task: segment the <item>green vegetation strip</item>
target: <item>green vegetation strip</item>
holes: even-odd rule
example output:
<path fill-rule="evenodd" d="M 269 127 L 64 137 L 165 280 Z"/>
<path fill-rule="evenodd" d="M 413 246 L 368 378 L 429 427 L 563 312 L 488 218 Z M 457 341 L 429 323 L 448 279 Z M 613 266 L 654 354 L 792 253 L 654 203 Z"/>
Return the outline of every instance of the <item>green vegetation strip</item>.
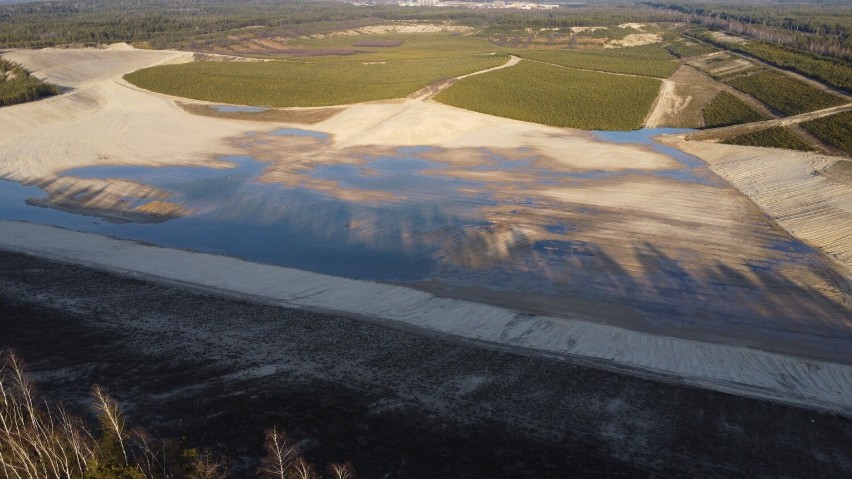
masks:
<path fill-rule="evenodd" d="M 582 69 L 664 78 L 668 78 L 680 65 L 671 54 L 661 45 L 647 45 L 645 46 L 600 50 L 522 50 L 513 52 L 522 58 Z"/>
<path fill-rule="evenodd" d="M 713 100 L 702 109 L 702 114 L 704 119 L 705 127 L 718 127 L 760 121 L 768 119 L 767 117 L 751 108 L 733 95 L 723 91 L 718 94 Z"/>
<path fill-rule="evenodd" d="M 142 88 L 172 95 L 214 102 L 278 107 L 301 106 L 327 106 L 404 97 L 439 80 L 458 76 L 501 65 L 509 59 L 505 56 L 493 55 L 471 55 L 461 57 L 365 64 L 361 62 L 304 62 L 276 61 L 260 63 L 195 62 L 186 64 L 157 66 L 125 75 L 126 80 Z"/>
<path fill-rule="evenodd" d="M 523 61 L 518 65 L 461 80 L 435 97 L 437 101 L 454 106 L 493 115 L 556 126 L 595 130 L 629 130 L 641 128 L 645 118 L 659 91 L 660 81 L 655 79 L 615 75 L 558 67 L 535 62 Z"/>
<path fill-rule="evenodd" d="M 852 156 L 852 111 L 845 112 L 812 120 L 801 124 L 805 128 L 822 140 Z"/>
<path fill-rule="evenodd" d="M 852 64 L 839 60 L 821 57 L 787 48 L 753 40 L 743 43 L 722 42 L 712 37 L 708 31 L 695 34 L 701 39 L 728 49 L 756 57 L 780 68 L 791 70 L 801 74 L 821 81 L 831 86 L 852 92 Z"/>
<path fill-rule="evenodd" d="M 6 106 L 33 101 L 45 97 L 58 94 L 59 90 L 57 86 L 46 83 L 34 77 L 26 70 L 18 65 L 6 60 L 0 59 L 0 106 Z"/>
<path fill-rule="evenodd" d="M 774 127 L 721 141 L 725 144 L 751 146 L 790 149 L 804 151 L 811 151 L 812 149 L 805 143 L 787 129 L 783 127 Z"/>
<path fill-rule="evenodd" d="M 781 68 L 792 70 L 801 74 L 820 80 L 834 87 L 852 91 L 852 66 L 847 62 L 822 58 L 804 53 L 760 42 L 748 42 L 748 43 L 731 46 L 733 50 L 749 54 Z"/>
<path fill-rule="evenodd" d="M 757 98 L 771 107 L 787 115 L 794 115 L 839 105 L 844 103 L 842 98 L 817 89 L 807 84 L 774 71 L 761 71 L 754 74 L 731 79 L 727 82 L 736 88 Z"/>

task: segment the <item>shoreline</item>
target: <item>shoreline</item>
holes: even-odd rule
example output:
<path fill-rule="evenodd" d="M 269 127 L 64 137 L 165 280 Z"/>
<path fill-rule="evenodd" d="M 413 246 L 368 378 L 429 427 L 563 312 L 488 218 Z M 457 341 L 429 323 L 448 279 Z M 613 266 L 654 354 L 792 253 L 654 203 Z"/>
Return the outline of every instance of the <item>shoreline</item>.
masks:
<path fill-rule="evenodd" d="M 420 334 L 448 335 L 495 349 L 563 359 L 636 376 L 682 384 L 852 416 L 852 366 L 789 356 L 747 348 L 664 337 L 572 319 L 520 314 L 506 309 L 440 297 L 403 287 L 334 277 L 275 266 L 251 263 L 234 258 L 155 247 L 134 242 L 28 223 L 0 221 L 0 248 L 62 262 L 77 264 L 123 276 L 168 285 L 176 285 L 223 297 L 335 315 L 362 320 Z"/>
<path fill-rule="evenodd" d="M 509 477 L 516 479 L 571 476 L 579 478 L 782 477 L 846 477 L 852 469 L 849 452 L 851 418 L 672 383 L 638 378 L 563 358 L 503 351 L 444 335 L 430 337 L 368 322 L 225 298 L 175 286 L 165 286 L 78 266 L 0 250 L 0 349 L 12 347 L 29 364 L 28 370 L 44 397 L 63 402 L 70 412 L 94 421 L 90 408 L 90 385 L 105 387 L 118 401 L 130 425 L 142 427 L 158 438 L 183 438 L 187 447 L 208 448 L 230 460 L 234 479 L 254 478 L 264 429 L 276 424 L 306 448 L 302 451 L 312 463 L 353 462 L 359 477 L 404 477 L 410 479 L 445 477 Z"/>

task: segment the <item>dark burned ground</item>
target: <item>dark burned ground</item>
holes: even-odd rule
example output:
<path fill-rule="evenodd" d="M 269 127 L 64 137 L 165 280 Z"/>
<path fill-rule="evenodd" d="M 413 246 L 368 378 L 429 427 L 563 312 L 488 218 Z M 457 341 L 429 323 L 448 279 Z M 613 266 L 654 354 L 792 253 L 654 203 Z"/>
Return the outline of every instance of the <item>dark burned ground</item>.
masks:
<path fill-rule="evenodd" d="M 0 347 L 17 349 L 47 396 L 64 401 L 75 411 L 88 414 L 88 390 L 93 383 L 107 387 L 121 402 L 132 425 L 143 426 L 159 437 L 185 438 L 188 445 L 208 447 L 232 458 L 237 477 L 251 476 L 260 453 L 263 429 L 276 423 L 306 445 L 305 453 L 313 462 L 353 461 L 361 478 L 552 477 L 852 477 L 852 419 L 713 392 L 630 377 L 550 359 L 495 351 L 460 341 L 426 337 L 343 318 L 219 298 L 176 287 L 158 285 L 0 251 Z"/>

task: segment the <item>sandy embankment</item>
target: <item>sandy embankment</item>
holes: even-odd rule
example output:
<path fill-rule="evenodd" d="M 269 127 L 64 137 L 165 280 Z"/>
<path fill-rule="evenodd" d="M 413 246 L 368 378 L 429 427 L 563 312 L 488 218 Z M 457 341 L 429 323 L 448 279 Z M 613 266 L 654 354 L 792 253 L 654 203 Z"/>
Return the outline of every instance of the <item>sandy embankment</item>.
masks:
<path fill-rule="evenodd" d="M 744 348 L 663 337 L 570 319 L 520 314 L 501 308 L 439 297 L 403 287 L 340 278 L 275 266 L 250 263 L 238 259 L 149 246 L 46 226 L 0 221 L 0 244 L 3 248 L 173 284 L 191 285 L 200 289 L 271 304 L 342 314 L 419 330 L 445 333 L 491 344 L 548 354 L 585 358 L 602 367 L 756 397 L 765 398 L 852 415 L 852 367 L 770 353 Z"/>
<path fill-rule="evenodd" d="M 850 413 L 852 390 L 852 367 L 802 359 L 752 349 L 664 337 L 584 322 L 582 316 L 566 312 L 572 319 L 524 315 L 494 307 L 447 299 L 404 288 L 336 278 L 225 258 L 156 248 L 26 224 L 2 223 L 0 240 L 6 247 L 129 274 L 139 274 L 275 303 L 336 312 L 465 337 L 507 347 L 588 358 L 603 365 L 640 374 L 655 374 L 713 388 Z M 122 74 L 154 63 L 190 60 L 191 53 L 105 50 L 48 50 L 8 54 L 46 78 L 75 89 L 59 97 L 0 110 L 0 128 L 9 133 L 0 138 L 0 176 L 30 183 L 53 181 L 65 169 L 94 165 L 198 165 L 227 167 L 217 157 L 247 152 L 240 145 L 247 133 L 261 129 L 259 123 L 188 115 L 168 97 L 134 89 L 120 79 Z M 487 116 L 430 102 L 407 101 L 356 105 L 310 128 L 332 135 L 331 149 L 338 152 L 354 147 L 438 146 L 448 148 L 526 148 L 555 169 L 619 171 L 628 169 L 652 172 L 680 166 L 671 158 L 641 146 L 607 143 L 595 140 L 591 134 Z M 597 220 L 586 231 L 595 238 L 622 238 L 627 224 L 631 233 L 623 242 L 612 243 L 612 256 L 627 266 L 625 275 L 655 268 L 634 247 L 669 233 L 675 238 L 671 252 L 698 258 L 720 258 L 725 271 L 734 272 L 748 288 L 761 284 L 745 276 L 750 256 L 767 254 L 766 238 L 754 235 L 756 226 L 740 221 L 736 191 L 705 188 L 699 200 L 689 200 L 696 190 L 692 183 L 627 175 L 617 180 L 580 188 L 555 189 L 545 192 L 549 198 L 575 206 L 592 206 L 617 213 L 618 223 L 605 230 Z M 819 279 L 819 271 L 794 272 L 790 279 L 809 285 Z M 684 201 L 672 210 L 669 198 L 672 187 Z M 724 207 L 712 206 L 708 199 L 724 198 Z M 695 210 L 707 212 L 692 222 Z M 268 124 L 269 132 L 286 124 Z M 755 244 L 743 249 L 744 237 Z M 779 294 L 771 302 L 783 302 Z"/>
<path fill-rule="evenodd" d="M 846 158 L 776 149 L 747 147 L 699 141 L 688 141 L 677 135 L 663 139 L 666 143 L 703 159 L 713 171 L 734 185 L 754 202 L 768 215 L 792 235 L 824 252 L 834 260 L 842 277 L 846 279 L 845 290 L 846 305 L 852 304 L 852 160 Z"/>

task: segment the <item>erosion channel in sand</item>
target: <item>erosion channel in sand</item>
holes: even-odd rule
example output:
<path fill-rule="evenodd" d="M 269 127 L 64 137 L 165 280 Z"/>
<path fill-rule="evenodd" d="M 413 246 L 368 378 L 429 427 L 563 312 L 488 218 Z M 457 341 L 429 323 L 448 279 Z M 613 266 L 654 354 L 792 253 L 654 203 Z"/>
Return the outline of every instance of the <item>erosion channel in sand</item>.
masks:
<path fill-rule="evenodd" d="M 45 223 L 76 230 L 247 259 L 250 263 L 95 239 L 3 221 L 2 246 L 99 266 L 285 304 L 350 314 L 551 354 L 588 356 L 622 368 L 680 378 L 696 384 L 850 413 L 852 382 L 848 272 L 817 248 L 805 244 L 772 221 L 748 198 L 694 158 L 649 139 L 662 131 L 596 134 L 497 118 L 437 104 L 425 97 L 340 107 L 305 124 L 192 115 L 186 101 L 140 90 L 121 80 L 122 74 L 157 63 L 192 61 L 192 53 L 123 49 L 45 50 L 3 54 L 68 90 L 57 98 L 0 109 L 0 177 L 10 181 L 0 182 L 0 219 Z M 320 276 L 251 262 L 271 264 L 332 275 Z M 491 305 L 439 299 L 429 293 Z M 387 286 L 357 280 L 383 281 Z"/>

